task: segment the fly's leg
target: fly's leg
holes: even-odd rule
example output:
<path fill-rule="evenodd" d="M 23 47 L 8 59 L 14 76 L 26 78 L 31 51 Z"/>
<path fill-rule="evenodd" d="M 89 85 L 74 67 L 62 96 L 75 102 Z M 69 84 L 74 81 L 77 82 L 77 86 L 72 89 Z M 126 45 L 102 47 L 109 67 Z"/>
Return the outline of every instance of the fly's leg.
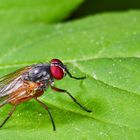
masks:
<path fill-rule="evenodd" d="M 55 91 L 61 92 L 65 93 L 70 96 L 71 99 L 77 104 L 84 110 L 87 112 L 92 112 L 92 111 L 87 109 L 78 102 L 67 90 L 56 88 L 58 87 L 51 86 L 51 88 Z"/>
<path fill-rule="evenodd" d="M 52 116 L 47 106 L 42 102 L 38 99 L 36 98 L 34 98 L 41 106 L 47 110 L 51 121 L 53 126 L 53 130 L 55 131 L 56 129 L 55 128 L 55 124 Z"/>
<path fill-rule="evenodd" d="M 66 73 L 70 76 L 69 77 L 77 80 L 81 80 L 86 78 L 86 76 L 82 77 L 76 77 L 72 75 L 66 67 L 65 68 Z"/>
<path fill-rule="evenodd" d="M 17 105 L 14 105 L 6 118 L 0 126 L 0 128 L 5 124 L 10 117 L 11 117 L 15 110 Z"/>

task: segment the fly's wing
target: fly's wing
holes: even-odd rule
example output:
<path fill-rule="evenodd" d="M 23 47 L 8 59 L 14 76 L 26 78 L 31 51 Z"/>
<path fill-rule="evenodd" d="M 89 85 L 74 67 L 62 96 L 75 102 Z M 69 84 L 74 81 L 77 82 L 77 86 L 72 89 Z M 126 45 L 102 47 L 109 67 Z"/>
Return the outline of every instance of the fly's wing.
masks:
<path fill-rule="evenodd" d="M 16 71 L 5 76 L 1 78 L 0 79 L 0 101 L 3 102 L 5 101 L 8 96 L 9 95 L 21 86 L 22 86 L 23 82 L 22 78 L 21 78 L 24 73 L 28 71 L 31 67 L 32 66 L 29 66 L 19 69 Z"/>
<path fill-rule="evenodd" d="M 9 83 L 15 79 L 20 76 L 24 73 L 28 71 L 31 67 L 32 66 L 29 66 L 22 68 L 15 71 L 0 78 L 0 88 L 1 90 L 1 86 L 4 85 L 8 84 Z"/>

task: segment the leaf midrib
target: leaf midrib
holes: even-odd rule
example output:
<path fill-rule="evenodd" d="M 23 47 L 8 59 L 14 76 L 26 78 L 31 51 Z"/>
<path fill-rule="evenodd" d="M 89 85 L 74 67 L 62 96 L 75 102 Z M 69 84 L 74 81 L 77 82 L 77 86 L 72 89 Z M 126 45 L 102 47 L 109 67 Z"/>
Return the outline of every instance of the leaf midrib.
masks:
<path fill-rule="evenodd" d="M 123 92 L 130 94 L 128 95 L 133 95 L 131 94 L 138 96 L 136 97 L 140 97 L 140 95 L 138 93 L 127 90 L 113 85 L 111 85 L 101 80 L 93 78 L 91 75 L 86 73 L 81 69 L 79 68 L 81 67 L 77 66 L 76 62 L 89 61 L 93 60 L 97 61 L 95 60 L 110 59 L 135 59 L 133 58 L 138 59 L 140 59 L 139 57 L 112 57 L 114 58 L 110 57 L 111 58 L 107 57 L 109 58 L 93 58 L 81 59 L 73 60 L 75 59 L 71 60 L 64 60 L 64 63 L 69 63 L 71 64 L 78 69 L 83 73 L 87 75 L 91 78 L 97 81 L 98 82 L 102 83 L 103 84 L 112 88 L 114 88 L 121 91 L 125 91 Z M 0 63 L 0 69 L 16 68 L 17 66 L 17 68 L 20 67 L 18 68 L 25 66 L 31 65 L 37 63 L 37 61 L 29 61 L 31 62 L 29 63 L 20 63 L 20 64 L 18 63 L 2 65 Z M 45 62 L 47 60 L 43 61 L 43 60 L 40 62 Z M 126 67 L 125 67 L 125 68 L 129 69 Z M 41 61 L 38 61 L 39 62 Z"/>

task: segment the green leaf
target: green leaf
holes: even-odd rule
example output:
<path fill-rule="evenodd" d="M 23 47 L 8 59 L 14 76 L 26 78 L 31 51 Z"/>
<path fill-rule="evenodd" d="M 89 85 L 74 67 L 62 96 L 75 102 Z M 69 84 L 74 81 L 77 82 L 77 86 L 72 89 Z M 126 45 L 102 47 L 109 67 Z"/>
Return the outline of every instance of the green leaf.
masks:
<path fill-rule="evenodd" d="M 11 24 L 15 25 L 16 24 L 24 24 L 44 23 L 52 23 L 56 22 L 61 21 L 70 15 L 70 13 L 80 5 L 83 1 L 84 0 L 72 0 L 68 1 L 64 0 L 18 0 L 0 0 L 0 23 L 1 23 L 12 26 L 11 25 Z"/>
<path fill-rule="evenodd" d="M 66 95 L 53 92 L 49 88 L 41 98 L 49 107 L 56 125 L 56 132 L 52 131 L 52 126 L 46 111 L 36 102 L 33 100 L 24 103 L 19 106 L 13 116 L 1 130 L 0 133 L 0 138 L 4 140 L 13 139 L 19 139 L 23 140 L 27 139 L 42 140 L 46 139 L 53 140 L 70 140 L 72 139 L 89 140 L 93 139 L 98 140 L 104 139 L 121 140 L 127 139 L 129 140 L 140 139 L 140 85 L 139 87 L 140 79 L 139 77 L 140 73 L 140 25 L 140 11 L 130 11 L 128 12 L 102 14 L 85 18 L 72 22 L 54 25 L 38 24 L 37 23 L 30 25 L 21 25 L 3 28 L 0 29 L 0 36 L 1 40 L 0 45 L 1 50 L 0 55 L 0 64 L 1 76 L 18 68 L 24 66 L 39 62 L 47 62 L 53 58 L 59 58 L 66 63 L 73 75 L 78 76 L 88 75 L 86 79 L 82 81 L 71 79 L 67 76 L 61 81 L 55 81 L 57 86 L 58 87 L 66 89 L 83 105 L 92 110 L 92 113 L 87 113 L 82 110 Z M 11 106 L 6 106 L 1 109 L 0 119 L 2 122 Z"/>

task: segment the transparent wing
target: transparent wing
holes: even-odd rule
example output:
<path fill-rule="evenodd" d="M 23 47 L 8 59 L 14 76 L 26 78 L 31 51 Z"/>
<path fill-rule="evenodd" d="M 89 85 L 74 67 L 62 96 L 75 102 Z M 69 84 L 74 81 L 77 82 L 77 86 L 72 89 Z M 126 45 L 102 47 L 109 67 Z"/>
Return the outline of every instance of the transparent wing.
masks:
<path fill-rule="evenodd" d="M 16 71 L 5 76 L 1 78 L 0 79 L 0 101 L 2 101 L 6 99 L 6 97 L 16 90 L 21 86 L 22 86 L 23 82 L 22 77 L 24 73 L 28 71 L 31 67 L 32 66 L 29 66 L 19 69 Z"/>

